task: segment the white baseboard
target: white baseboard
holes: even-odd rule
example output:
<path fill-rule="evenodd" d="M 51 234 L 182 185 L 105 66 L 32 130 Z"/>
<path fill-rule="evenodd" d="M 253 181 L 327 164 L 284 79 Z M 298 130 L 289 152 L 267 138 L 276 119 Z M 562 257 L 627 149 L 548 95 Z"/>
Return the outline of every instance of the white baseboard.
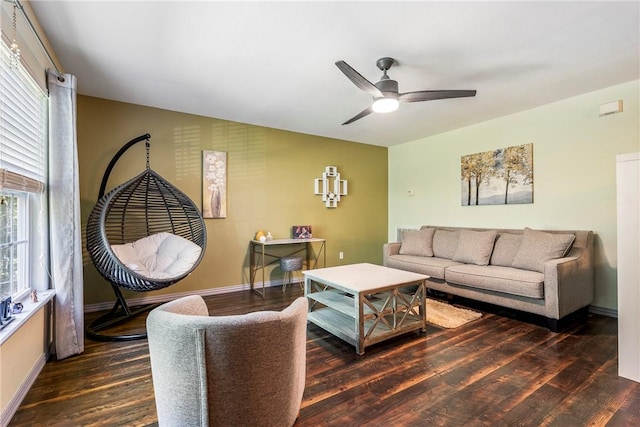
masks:
<path fill-rule="evenodd" d="M 216 288 L 212 288 L 201 290 L 150 296 L 146 296 L 138 298 L 127 299 L 127 304 L 132 307 L 141 305 L 161 303 L 171 301 L 181 297 L 192 295 L 200 295 L 204 297 L 214 295 L 249 290 L 250 284 L 241 284 L 226 287 Z M 87 313 L 112 309 L 114 305 L 114 301 L 84 305 L 84 312 Z M 276 280 L 274 281 L 265 282 L 265 287 L 282 286 L 282 280 Z M 261 282 L 254 285 L 255 288 L 262 288 Z M 297 283 L 301 281 L 299 278 L 298 280 L 292 280 L 292 282 Z"/>
<path fill-rule="evenodd" d="M 589 308 L 589 312 L 595 314 L 601 315 L 609 317 L 618 318 L 618 316 L 617 309 L 613 309 L 602 307 L 594 306 L 590 306 Z"/>
<path fill-rule="evenodd" d="M 16 412 L 42 370 L 46 363 L 46 358 L 44 354 L 37 361 L 5 409 L 2 413 L 0 419 L 0 425 L 3 427 L 7 426 Z"/>

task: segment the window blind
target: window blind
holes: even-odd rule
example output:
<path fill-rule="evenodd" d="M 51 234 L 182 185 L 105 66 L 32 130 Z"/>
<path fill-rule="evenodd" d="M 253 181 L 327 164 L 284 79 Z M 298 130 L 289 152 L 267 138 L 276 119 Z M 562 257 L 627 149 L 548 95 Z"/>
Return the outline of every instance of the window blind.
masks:
<path fill-rule="evenodd" d="M 11 53 L 6 44 L 0 41 L 0 189 L 39 192 L 43 192 L 46 173 L 46 158 L 47 100 L 46 96 L 21 65 L 11 65 Z"/>

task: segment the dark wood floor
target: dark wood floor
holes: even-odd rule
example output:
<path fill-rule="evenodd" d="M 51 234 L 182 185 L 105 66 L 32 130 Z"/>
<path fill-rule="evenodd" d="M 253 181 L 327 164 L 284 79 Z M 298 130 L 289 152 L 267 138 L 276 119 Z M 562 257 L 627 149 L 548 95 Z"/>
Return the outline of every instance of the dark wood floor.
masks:
<path fill-rule="evenodd" d="M 486 313 L 483 318 L 455 330 L 445 330 L 430 326 L 426 335 L 412 334 L 368 348 L 364 356 L 357 357 L 352 347 L 311 324 L 308 329 L 306 389 L 297 426 L 517 426 L 640 426 L 640 385 L 617 376 L 617 319 L 590 314 L 587 321 L 559 333 L 553 333 L 543 327 L 501 315 Z M 136 426 L 157 425 L 146 340 L 120 343 L 86 340 L 86 353 L 66 360 L 48 362 L 9 426 Z M 302 293 L 298 287 L 290 287 L 284 296 L 279 288 L 268 289 L 264 302 L 258 295 L 245 292 L 214 296 L 207 299 L 211 314 L 230 314 L 267 309 L 280 309 Z"/>

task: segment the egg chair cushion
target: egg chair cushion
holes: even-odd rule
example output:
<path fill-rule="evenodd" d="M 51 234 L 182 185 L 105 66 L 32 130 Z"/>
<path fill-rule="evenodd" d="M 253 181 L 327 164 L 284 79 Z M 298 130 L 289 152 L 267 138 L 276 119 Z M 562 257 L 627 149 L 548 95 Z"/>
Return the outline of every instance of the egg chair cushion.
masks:
<path fill-rule="evenodd" d="M 110 246 L 118 259 L 128 268 L 138 274 L 148 278 L 161 279 L 167 279 L 179 276 L 190 271 L 199 259 L 202 248 L 196 244 L 182 237 L 171 233 L 162 232 L 139 239 L 135 242 Z"/>

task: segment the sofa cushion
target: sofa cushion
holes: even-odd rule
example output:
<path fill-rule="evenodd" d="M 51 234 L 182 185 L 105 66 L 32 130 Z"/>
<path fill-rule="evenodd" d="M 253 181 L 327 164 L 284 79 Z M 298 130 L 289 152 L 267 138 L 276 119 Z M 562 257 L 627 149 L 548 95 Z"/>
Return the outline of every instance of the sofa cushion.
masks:
<path fill-rule="evenodd" d="M 417 231 L 409 230 L 403 230 L 401 246 L 398 254 L 431 257 L 433 256 L 433 238 L 435 230 L 431 228 L 426 228 Z"/>
<path fill-rule="evenodd" d="M 544 263 L 550 260 L 563 257 L 570 249 L 575 238 L 575 234 L 563 234 L 549 233 L 525 228 L 523 234 L 522 242 L 513 260 L 512 267 L 544 273 Z"/>
<path fill-rule="evenodd" d="M 433 252 L 435 257 L 448 259 L 451 260 L 455 254 L 458 245 L 459 235 L 459 230 L 452 231 L 437 229 L 436 228 L 433 239 Z"/>
<path fill-rule="evenodd" d="M 488 265 L 493 249 L 497 233 L 495 230 L 483 231 L 460 230 L 458 245 L 452 260 L 457 262 L 480 265 Z"/>
<path fill-rule="evenodd" d="M 433 278 L 444 280 L 445 276 L 445 269 L 451 266 L 462 265 L 462 264 L 446 259 L 433 257 L 425 257 L 406 255 L 392 255 L 387 258 L 385 265 L 386 267 L 395 268 L 427 275 Z"/>
<path fill-rule="evenodd" d="M 497 235 L 492 254 L 490 260 L 490 264 L 500 266 L 511 267 L 516 254 L 521 244 L 523 236 L 521 234 L 501 233 Z"/>
<path fill-rule="evenodd" d="M 540 299 L 544 298 L 544 274 L 532 271 L 522 270 L 510 267 L 496 266 L 480 266 L 468 264 L 447 267 L 445 274 L 445 279 L 448 283 L 505 293 L 526 297 Z"/>

